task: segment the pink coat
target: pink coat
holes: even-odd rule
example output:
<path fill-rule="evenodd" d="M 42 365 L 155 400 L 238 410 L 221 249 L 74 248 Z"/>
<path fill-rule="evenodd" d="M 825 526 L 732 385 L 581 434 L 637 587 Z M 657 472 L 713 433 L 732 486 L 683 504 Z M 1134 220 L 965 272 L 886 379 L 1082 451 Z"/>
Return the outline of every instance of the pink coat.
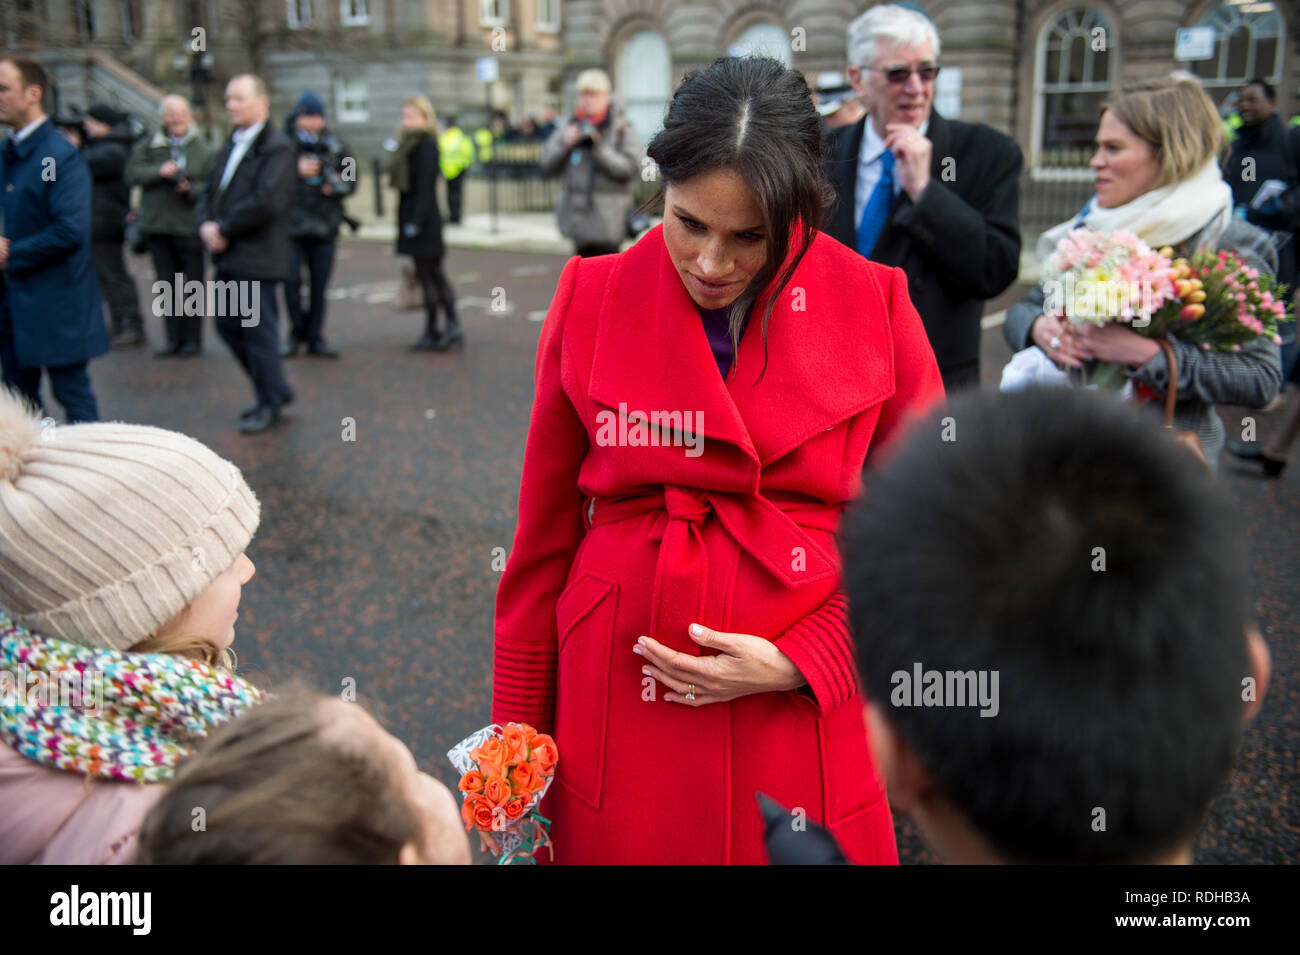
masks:
<path fill-rule="evenodd" d="M 88 777 L 43 766 L 20 754 L 10 746 L 0 742 L 0 864 L 130 864 L 135 856 L 138 833 L 145 817 L 165 789 L 163 783 L 137 784 Z"/>

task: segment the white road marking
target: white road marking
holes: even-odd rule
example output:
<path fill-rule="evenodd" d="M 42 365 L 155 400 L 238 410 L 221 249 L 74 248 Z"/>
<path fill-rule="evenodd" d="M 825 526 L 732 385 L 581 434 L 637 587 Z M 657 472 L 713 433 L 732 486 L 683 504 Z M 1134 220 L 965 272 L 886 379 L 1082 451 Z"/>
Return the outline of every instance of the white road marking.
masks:
<path fill-rule="evenodd" d="M 531 265 L 524 265 L 515 267 L 511 269 L 511 274 L 515 276 L 523 276 L 547 274 L 554 270 L 554 266 L 545 264 L 533 264 Z"/>

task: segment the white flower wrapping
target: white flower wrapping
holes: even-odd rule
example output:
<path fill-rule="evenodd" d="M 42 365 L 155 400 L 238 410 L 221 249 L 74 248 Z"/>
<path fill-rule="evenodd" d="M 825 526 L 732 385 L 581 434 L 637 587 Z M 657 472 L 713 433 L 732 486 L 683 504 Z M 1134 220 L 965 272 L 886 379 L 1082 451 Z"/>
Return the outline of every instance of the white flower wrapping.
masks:
<path fill-rule="evenodd" d="M 522 831 L 525 823 L 531 824 L 530 818 L 537 810 L 555 778 L 553 774 L 546 778 L 543 788 L 536 794 L 521 817 L 513 821 L 502 820 L 501 829 L 494 828 L 492 835 L 500 847 L 500 853 L 503 858 L 518 850 L 528 840 L 528 834 Z M 502 733 L 503 727 L 498 724 L 492 724 L 477 731 L 456 744 L 446 755 L 461 776 L 470 771 L 477 769 L 477 761 L 471 757 L 470 753 L 492 737 Z M 468 796 L 462 792 L 462 804 Z"/>

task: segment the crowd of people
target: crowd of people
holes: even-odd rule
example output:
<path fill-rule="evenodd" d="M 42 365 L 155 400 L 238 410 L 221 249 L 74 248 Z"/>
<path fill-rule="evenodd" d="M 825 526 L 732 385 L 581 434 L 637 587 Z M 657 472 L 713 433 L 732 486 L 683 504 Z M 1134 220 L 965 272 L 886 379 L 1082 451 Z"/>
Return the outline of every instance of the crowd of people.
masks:
<path fill-rule="evenodd" d="M 545 804 L 556 863 L 755 864 L 774 858 L 771 822 L 755 800 L 761 793 L 854 863 L 897 863 L 893 813 L 906 813 L 947 862 L 1184 863 L 1269 682 L 1269 650 L 1252 620 L 1243 530 L 1214 474 L 1132 407 L 1086 389 L 979 390 L 981 312 L 1019 273 L 1019 146 L 991 127 L 942 117 L 933 107 L 941 38 L 927 17 L 886 4 L 856 18 L 847 35 L 847 79 L 861 112 L 830 125 L 801 74 L 765 57 L 723 57 L 683 78 L 645 154 L 656 168 L 664 221 L 621 252 L 642 149 L 601 70 L 580 75 L 575 113 L 543 135 L 542 168 L 560 177 L 559 230 L 575 243 L 541 330 L 514 540 L 495 599 L 491 723 L 524 722 L 556 738 L 561 759 Z M 146 192 L 137 223 L 160 274 L 202 277 L 205 251 L 220 282 L 256 288 L 257 321 L 227 311 L 214 324 L 257 392 L 241 429 L 270 429 L 293 397 L 280 360 L 301 350 L 329 358 L 323 312 L 351 157 L 308 92 L 278 130 L 257 76 L 235 77 L 225 91 L 233 133 L 216 151 L 199 145 L 183 100 L 164 100 L 160 131 L 125 148 L 108 113 L 82 123 L 96 160 L 44 120 L 39 66 L 0 58 L 0 119 L 16 129 L 0 151 L 0 175 L 10 185 L 0 246 L 0 355 L 9 392 L 0 393 L 0 669 L 12 685 L 0 704 L 0 862 L 155 863 L 467 863 L 472 857 L 459 801 L 359 705 L 295 688 L 272 695 L 235 675 L 230 649 L 261 505 L 237 467 L 191 438 L 142 424 L 99 423 L 85 362 L 135 335 L 125 291 L 110 291 L 121 259 L 93 246 L 90 195 L 111 163 Z M 1038 241 L 1040 259 L 1073 227 L 1130 231 L 1154 246 L 1235 250 L 1259 270 L 1280 275 L 1277 236 L 1299 225 L 1300 183 L 1279 128 L 1246 96 L 1239 141 L 1280 184 L 1263 203 L 1221 166 L 1228 147 L 1215 107 L 1194 79 L 1179 73 L 1129 86 L 1107 99 L 1098 121 L 1094 199 Z M 1110 360 L 1153 397 L 1178 387 L 1175 420 L 1213 464 L 1226 439 L 1215 405 L 1268 406 L 1295 367 L 1270 340 L 1224 353 L 1061 320 L 1038 287 L 1006 313 L 1005 339 L 1062 366 Z M 407 97 L 387 174 L 399 195 L 397 253 L 412 257 L 428 317 L 417 348 L 444 351 L 464 342 L 447 276 L 436 183 L 459 139 L 420 95 Z M 46 685 L 70 669 L 106 676 L 95 708 L 22 702 L 15 681 Z M 699 434 L 664 427 L 655 442 L 609 441 L 603 419 L 631 408 L 691 414 Z M 50 441 L 35 407 L 43 367 L 70 420 Z M 287 343 L 278 334 L 276 291 L 307 268 L 312 299 L 291 304 Z M 201 326 L 169 320 L 167 358 L 201 349 Z M 1292 422 L 1268 447 L 1229 449 L 1279 472 Z M 953 697 L 954 675 L 980 687 L 979 700 Z M 45 156 L 58 164 L 57 184 L 38 177 Z M 104 327 L 100 291 L 121 320 Z"/>
<path fill-rule="evenodd" d="M 141 346 L 147 338 L 140 296 L 125 264 L 124 246 L 149 253 L 156 281 L 152 312 L 160 312 L 164 341 L 155 358 L 192 358 L 203 353 L 203 326 L 209 318 L 250 381 L 256 402 L 240 414 L 239 430 L 251 434 L 274 428 L 294 397 L 281 360 L 299 355 L 338 358 L 325 336 L 327 297 L 341 226 L 351 221 L 343 203 L 358 188 L 359 160 L 326 121 L 324 101 L 310 90 L 301 94 L 280 128 L 271 120 L 268 90 L 256 75 L 234 76 L 225 89 L 225 106 L 233 132 L 215 149 L 201 133 L 185 98 L 170 94 L 160 102 L 156 132 L 106 104 L 95 104 L 82 116 L 46 116 L 49 81 L 42 66 L 28 58 L 10 57 L 0 61 L 0 119 L 14 130 L 0 164 L 0 174 L 9 187 L 0 257 L 15 249 L 17 259 L 7 270 L 0 344 L 5 382 L 37 406 L 43 369 L 69 422 L 97 421 L 99 415 L 86 364 L 109 349 Z M 388 172 L 401 197 L 396 252 L 413 258 L 430 318 L 414 348 L 444 350 L 463 343 L 452 291 L 442 272 L 442 222 L 434 189 L 439 175 L 447 177 L 454 221 L 459 218 L 459 180 L 474 157 L 464 158 L 455 124 L 442 131 L 426 98 L 414 97 L 402 109 L 402 141 Z M 282 341 L 279 318 L 281 288 L 288 315 L 287 334 Z M 139 207 L 130 209 L 130 192 L 139 187 Z M 103 327 L 100 299 L 108 306 L 109 326 Z M 438 308 L 448 315 L 445 329 L 438 328 Z M 447 144 L 447 159 L 440 158 L 439 139 Z"/>

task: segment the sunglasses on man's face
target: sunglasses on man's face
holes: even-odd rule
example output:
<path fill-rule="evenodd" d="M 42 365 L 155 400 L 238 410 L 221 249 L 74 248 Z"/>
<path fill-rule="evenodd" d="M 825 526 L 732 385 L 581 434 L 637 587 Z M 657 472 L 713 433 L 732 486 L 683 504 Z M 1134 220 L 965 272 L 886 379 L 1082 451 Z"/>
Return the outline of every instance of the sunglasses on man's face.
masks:
<path fill-rule="evenodd" d="M 914 69 L 907 66 L 884 68 L 868 67 L 871 71 L 885 74 L 888 83 L 892 85 L 902 85 L 908 82 L 912 73 L 916 73 L 923 82 L 934 82 L 940 70 L 939 64 L 923 64 Z"/>

